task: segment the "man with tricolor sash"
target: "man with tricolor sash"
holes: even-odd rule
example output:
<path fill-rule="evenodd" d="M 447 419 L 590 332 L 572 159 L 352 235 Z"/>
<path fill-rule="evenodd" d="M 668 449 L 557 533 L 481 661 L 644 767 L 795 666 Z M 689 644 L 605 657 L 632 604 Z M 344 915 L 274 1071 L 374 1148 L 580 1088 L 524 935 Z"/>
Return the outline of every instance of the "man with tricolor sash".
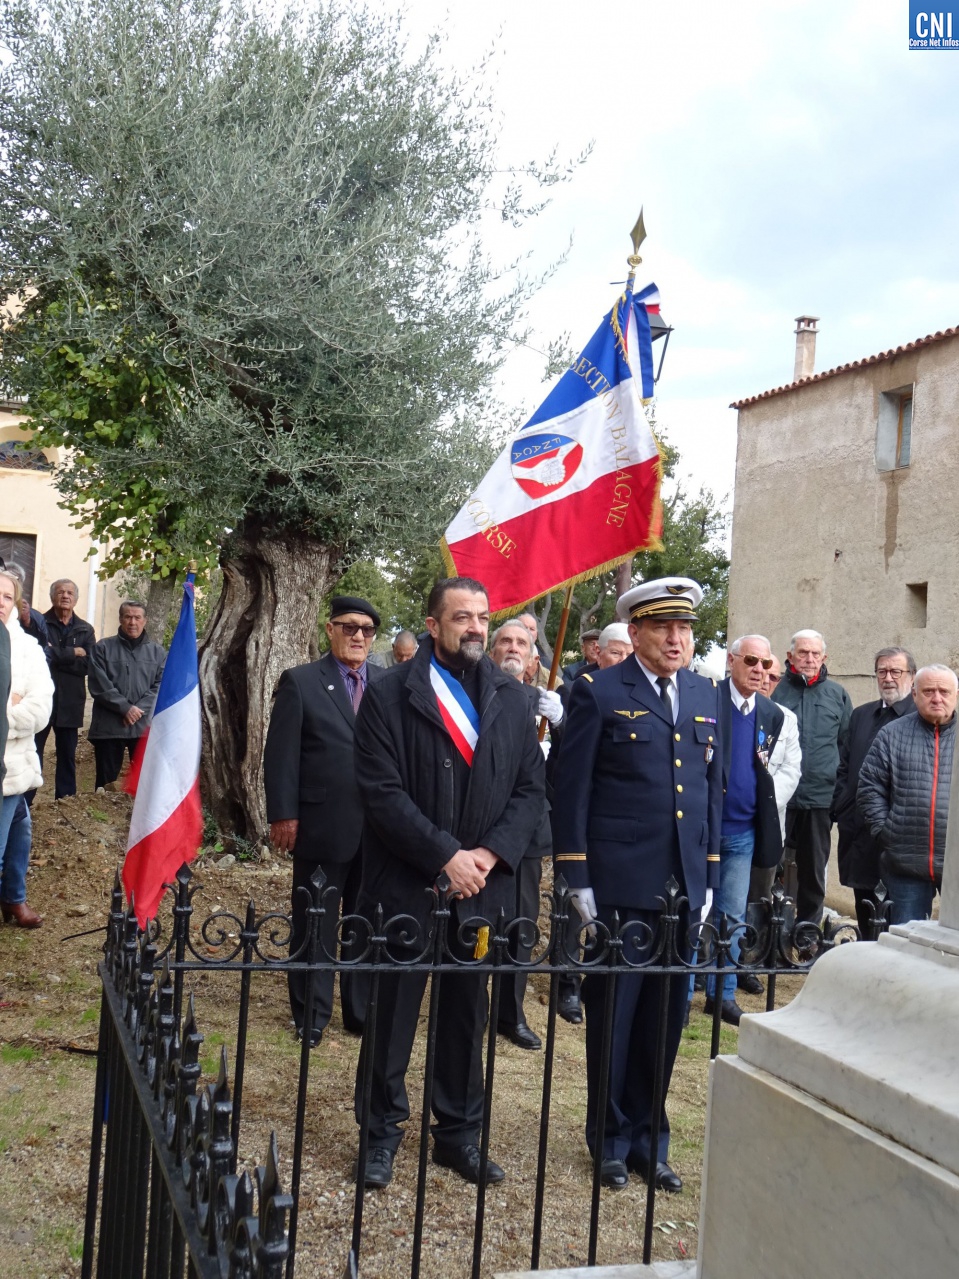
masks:
<path fill-rule="evenodd" d="M 368 690 L 356 721 L 355 768 L 364 814 L 362 844 L 363 876 L 358 910 L 369 919 L 380 905 L 386 917 L 406 915 L 405 935 L 388 929 L 390 953 L 405 959 L 426 949 L 433 885 L 444 872 L 459 899 L 453 906 L 448 943 L 451 954 L 465 960 L 475 955 L 476 935 L 466 944 L 456 935 L 467 920 L 494 921 L 501 908 L 511 916 L 515 900 L 515 873 L 543 816 L 544 764 L 526 691 L 518 681 L 498 669 L 485 653 L 490 608 L 484 586 L 470 578 L 439 581 L 429 595 L 427 624 L 428 636 L 411 659 Z M 479 1146 L 483 1107 L 482 1038 L 488 1010 L 486 977 L 466 971 L 442 976 L 439 997 L 439 1026 L 432 1098 L 434 1163 L 451 1168 L 471 1183 L 501 1181 L 505 1172 L 490 1159 L 483 1168 Z M 427 977 L 426 972 L 386 973 L 381 976 L 374 1036 L 364 1044 L 358 1072 L 357 1115 L 359 1121 L 366 1052 L 373 1053 L 368 1158 L 358 1173 L 374 1189 L 388 1185 L 409 1112 L 405 1080 Z M 423 931 L 413 938 L 411 916 Z"/>

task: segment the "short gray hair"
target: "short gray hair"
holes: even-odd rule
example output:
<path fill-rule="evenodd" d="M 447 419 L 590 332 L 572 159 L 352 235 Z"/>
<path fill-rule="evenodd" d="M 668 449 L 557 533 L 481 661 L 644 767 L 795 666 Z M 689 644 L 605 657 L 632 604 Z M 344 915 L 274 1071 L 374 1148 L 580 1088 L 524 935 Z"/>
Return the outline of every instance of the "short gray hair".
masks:
<path fill-rule="evenodd" d="M 826 653 L 826 642 L 824 636 L 816 630 L 807 628 L 799 630 L 793 634 L 790 640 L 790 649 L 791 651 L 798 639 L 814 639 L 819 641 L 822 646 L 823 652 Z"/>
<path fill-rule="evenodd" d="M 744 642 L 750 640 L 757 641 L 765 645 L 768 650 L 772 653 L 772 647 L 768 638 L 760 634 L 746 634 L 734 640 L 729 647 L 729 654 L 738 655 Z"/>
<path fill-rule="evenodd" d="M 607 625 L 600 633 L 598 640 L 600 648 L 605 649 L 610 642 L 623 642 L 632 646 L 627 623 L 614 622 Z"/>
<path fill-rule="evenodd" d="M 64 578 L 57 579 L 51 584 L 50 591 L 50 599 L 53 601 L 57 587 L 62 584 L 66 583 L 72 586 L 76 597 L 79 598 L 79 586 L 71 579 Z"/>
<path fill-rule="evenodd" d="M 911 675 L 915 676 L 917 671 L 916 662 L 912 655 L 907 649 L 896 646 L 887 646 L 876 652 L 874 659 L 874 671 L 877 670 L 880 660 L 885 659 L 890 659 L 901 656 L 906 660 L 908 670 Z"/>
<path fill-rule="evenodd" d="M 927 673 L 932 674 L 936 674 L 949 673 L 957 688 L 959 688 L 959 677 L 953 669 L 947 665 L 943 664 L 929 664 L 919 669 L 916 673 L 914 683 L 918 687 L 920 678 Z"/>
<path fill-rule="evenodd" d="M 122 615 L 124 609 L 135 609 L 141 611 L 146 615 L 147 613 L 147 606 L 142 602 L 134 600 L 125 600 L 119 605 L 118 614 Z"/>
<path fill-rule="evenodd" d="M 493 633 L 490 639 L 490 649 L 494 646 L 501 634 L 508 629 L 512 629 L 517 630 L 522 633 L 532 649 L 533 642 L 529 631 L 525 625 L 516 618 L 512 618 L 502 623 Z"/>

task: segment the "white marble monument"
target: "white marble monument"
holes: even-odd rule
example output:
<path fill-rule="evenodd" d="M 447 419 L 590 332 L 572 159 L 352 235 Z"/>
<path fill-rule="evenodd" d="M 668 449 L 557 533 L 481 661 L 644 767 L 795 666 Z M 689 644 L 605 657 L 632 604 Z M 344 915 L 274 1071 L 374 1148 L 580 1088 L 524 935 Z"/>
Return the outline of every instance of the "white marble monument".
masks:
<path fill-rule="evenodd" d="M 876 943 L 842 945 L 815 964 L 800 995 L 784 1010 L 742 1018 L 738 1056 L 717 1058 L 711 1072 L 697 1275 L 704 1279 L 808 1279 L 811 1274 L 837 1272 L 847 1279 L 928 1279 L 959 1275 L 959 819 L 948 830 L 940 920 L 894 927 Z M 951 785 L 950 812 L 959 814 L 959 756 L 957 752 Z"/>

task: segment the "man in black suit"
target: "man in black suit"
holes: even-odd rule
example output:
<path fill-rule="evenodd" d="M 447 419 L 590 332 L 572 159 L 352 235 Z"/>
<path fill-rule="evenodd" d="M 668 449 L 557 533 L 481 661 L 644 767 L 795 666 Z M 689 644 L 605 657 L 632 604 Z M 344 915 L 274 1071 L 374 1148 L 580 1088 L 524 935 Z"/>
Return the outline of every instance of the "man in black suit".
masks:
<path fill-rule="evenodd" d="M 729 645 L 729 675 L 720 685 L 724 796 L 720 845 L 720 883 L 712 904 L 711 918 L 716 924 L 721 913 L 726 915 L 731 933 L 745 918 L 752 868 L 766 869 L 777 866 L 782 857 L 783 845 L 774 781 L 768 770 L 771 755 L 783 729 L 784 711 L 761 693 L 765 671 L 773 665 L 769 641 L 762 635 L 745 635 Z M 720 996 L 722 1021 L 738 1026 L 743 1011 L 736 1002 L 737 974 L 731 971 L 724 979 Z M 712 1014 L 716 992 L 716 977 L 706 979 L 706 1013 Z M 730 955 L 734 962 L 739 957 L 742 931 L 733 932 Z M 754 993 L 762 993 L 762 985 L 751 975 L 758 988 L 747 986 Z"/>
<path fill-rule="evenodd" d="M 689 924 L 697 922 L 709 888 L 718 887 L 722 786 L 722 747 L 718 690 L 714 682 L 684 669 L 702 588 L 691 579 L 670 577 L 635 586 L 618 600 L 617 615 L 628 619 L 633 652 L 621 663 L 574 680 L 569 700 L 568 719 L 555 777 L 553 836 L 555 863 L 569 884 L 576 908 L 587 925 L 596 919 L 612 933 L 616 914 L 635 939 L 657 935 L 668 881 L 674 876 L 686 901 L 681 907 L 676 943 L 679 956 L 689 961 Z M 626 1187 L 630 1171 L 653 1179 L 659 1188 L 679 1192 L 683 1182 L 668 1163 L 669 1128 L 665 1107 L 659 1117 L 658 1145 L 652 1143 L 654 1084 L 662 982 L 666 981 L 667 1021 L 663 1086 L 665 1096 L 680 1041 L 687 996 L 687 981 L 645 973 L 639 967 L 618 977 L 613 1001 L 608 1088 L 601 1159 L 601 1184 L 614 1189 Z M 598 1137 L 607 978 L 598 974 L 585 977 L 587 1092 L 586 1142 L 595 1153 Z M 648 956 L 647 942 L 627 946 L 627 957 L 635 964 Z"/>
<path fill-rule="evenodd" d="M 454 958 L 469 961 L 480 938 L 460 936 L 461 926 L 474 917 L 494 922 L 500 909 L 513 914 L 516 872 L 544 814 L 544 764 L 525 687 L 485 656 L 490 611 L 484 586 L 470 578 L 438 581 L 428 598 L 427 638 L 410 661 L 396 668 L 365 696 L 356 726 L 355 767 L 364 814 L 362 846 L 363 870 L 359 909 L 368 919 L 380 905 L 386 917 L 405 915 L 402 937 L 393 931 L 388 949 L 400 958 L 414 957 L 428 945 L 432 885 L 444 871 L 455 895 L 447 943 Z M 484 1175 L 479 1146 L 484 1102 L 482 1043 L 488 1010 L 487 981 L 483 972 L 443 973 L 439 989 L 439 1025 L 432 1096 L 434 1162 L 477 1184 Z M 367 1160 L 358 1173 L 369 1187 L 386 1187 L 410 1111 L 405 1082 L 428 972 L 395 970 L 381 975 L 374 1037 L 366 1034 L 357 1074 L 356 1115 L 362 1123 L 364 1070 L 369 1052 L 372 1077 Z M 504 1170 L 489 1159 L 484 1167 L 486 1183 L 502 1181 Z"/>
<path fill-rule="evenodd" d="M 271 841 L 278 850 L 293 852 L 293 877 L 291 955 L 302 947 L 307 937 L 307 913 L 311 897 L 311 878 L 319 865 L 326 876 L 326 887 L 339 889 L 344 914 L 353 913 L 360 876 L 359 850 L 362 815 L 352 759 L 356 713 L 368 688 L 388 673 L 366 661 L 381 618 L 367 600 L 339 595 L 331 601 L 330 620 L 326 626 L 331 650 L 318 660 L 283 672 L 277 688 L 265 747 L 264 774 Z M 333 973 L 316 976 L 310 1044 L 317 1045 L 333 1011 Z M 344 1026 L 353 1033 L 361 1034 L 364 1012 L 359 984 L 348 975 L 341 975 L 341 998 Z M 288 973 L 290 1006 L 298 1036 L 302 1036 L 307 980 L 302 972 Z M 335 956 L 338 908 L 336 895 L 325 896 L 321 951 Z"/>
<path fill-rule="evenodd" d="M 884 725 L 916 711 L 916 704 L 911 694 L 916 671 L 916 661 L 907 650 L 891 646 L 879 650 L 875 657 L 874 666 L 880 698 L 858 707 L 852 713 L 848 735 L 842 747 L 832 808 L 832 818 L 837 824 L 839 837 L 838 858 L 840 881 L 854 890 L 858 925 L 863 939 L 871 939 L 876 886 L 880 879 L 881 846 L 872 836 L 856 802 L 861 767 L 878 732 Z"/>

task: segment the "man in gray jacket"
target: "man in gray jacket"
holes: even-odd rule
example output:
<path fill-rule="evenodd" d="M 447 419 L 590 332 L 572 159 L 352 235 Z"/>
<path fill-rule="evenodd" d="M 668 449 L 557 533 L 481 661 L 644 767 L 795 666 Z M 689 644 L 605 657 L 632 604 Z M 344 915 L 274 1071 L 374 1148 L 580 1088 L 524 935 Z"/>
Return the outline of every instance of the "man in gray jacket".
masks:
<path fill-rule="evenodd" d="M 785 673 L 772 695 L 772 701 L 793 711 L 797 718 L 802 760 L 800 783 L 787 807 L 785 847 L 794 851 L 798 881 L 796 900 L 797 920 L 819 925 L 822 918 L 830 844 L 830 813 L 842 747 L 848 732 L 852 709 L 851 699 L 843 687 L 827 677 L 825 639 L 815 630 L 800 630 L 791 638 Z"/>
<path fill-rule="evenodd" d="M 881 727 L 862 765 L 856 801 L 872 835 L 882 847 L 881 865 L 882 877 L 892 902 L 891 923 L 901 923 L 929 917 L 935 892 L 941 888 L 956 724 L 957 675 L 946 665 L 934 665 L 921 668 L 916 675 L 913 694 L 918 714 L 904 717 Z"/>
<path fill-rule="evenodd" d="M 94 746 L 97 790 L 111 785 L 119 776 L 125 750 L 132 756 L 136 742 L 146 731 L 152 717 L 166 656 L 163 646 L 151 641 L 146 634 L 146 608 L 136 601 L 127 601 L 120 605 L 118 634 L 96 643 L 89 657 L 88 684 L 93 703 L 89 737 Z"/>

